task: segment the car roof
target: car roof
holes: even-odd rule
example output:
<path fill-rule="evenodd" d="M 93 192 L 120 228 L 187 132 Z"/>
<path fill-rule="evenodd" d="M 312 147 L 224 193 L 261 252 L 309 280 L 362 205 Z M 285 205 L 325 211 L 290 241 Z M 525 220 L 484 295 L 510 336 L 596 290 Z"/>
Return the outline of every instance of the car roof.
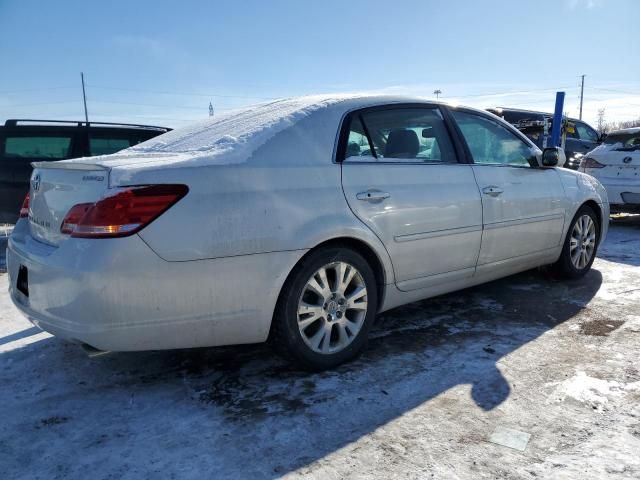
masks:
<path fill-rule="evenodd" d="M 4 126 L 13 128 L 18 127 L 49 127 L 54 128 L 65 127 L 70 128 L 83 127 L 87 126 L 108 129 L 116 128 L 121 129 L 152 130 L 166 132 L 171 130 L 171 128 L 158 126 L 125 123 L 103 122 L 70 121 L 64 120 L 21 119 L 6 119 Z"/>
<path fill-rule="evenodd" d="M 447 104 L 416 96 L 358 94 L 320 95 L 280 99 L 242 108 L 177 129 L 120 152 L 104 156 L 59 161 L 58 165 L 84 164 L 97 165 L 111 170 L 111 178 L 116 185 L 121 181 L 133 182 L 146 172 L 164 170 L 170 168 L 228 166 L 254 162 L 278 164 L 322 164 L 334 156 L 338 132 L 337 128 L 349 112 L 369 107 L 400 105 L 424 105 Z M 534 146 L 531 141 L 503 120 L 487 111 L 470 108 L 480 115 L 494 118 L 513 130 L 527 144 Z"/>
<path fill-rule="evenodd" d="M 552 113 L 522 109 L 507 107 L 493 107 L 488 110 L 504 113 L 502 112 L 525 113 L 544 116 L 549 117 L 553 117 L 554 114 Z M 587 123 L 585 121 L 571 117 L 565 117 L 568 119 L 575 122 Z"/>

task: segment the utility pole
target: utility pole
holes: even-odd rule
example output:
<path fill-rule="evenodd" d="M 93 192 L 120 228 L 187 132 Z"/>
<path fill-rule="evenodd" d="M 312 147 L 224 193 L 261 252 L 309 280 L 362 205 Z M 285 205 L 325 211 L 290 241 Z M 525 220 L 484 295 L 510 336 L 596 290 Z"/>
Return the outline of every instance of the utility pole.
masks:
<path fill-rule="evenodd" d="M 436 95 L 436 99 L 438 100 L 439 99 L 439 95 L 443 93 L 442 92 L 440 89 L 435 89 L 437 90 L 434 90 L 433 94 Z"/>
<path fill-rule="evenodd" d="M 214 109 L 211 101 L 210 100 L 209 109 L 209 117 L 213 117 L 214 115 Z"/>
<path fill-rule="evenodd" d="M 580 101 L 579 116 L 579 120 L 582 120 L 583 102 L 584 84 L 585 74 L 581 75 L 581 86 Z"/>
<path fill-rule="evenodd" d="M 82 89 L 84 106 L 85 118 L 87 124 L 89 123 L 86 98 L 85 88 L 84 77 L 83 72 L 81 72 L 81 75 Z"/>

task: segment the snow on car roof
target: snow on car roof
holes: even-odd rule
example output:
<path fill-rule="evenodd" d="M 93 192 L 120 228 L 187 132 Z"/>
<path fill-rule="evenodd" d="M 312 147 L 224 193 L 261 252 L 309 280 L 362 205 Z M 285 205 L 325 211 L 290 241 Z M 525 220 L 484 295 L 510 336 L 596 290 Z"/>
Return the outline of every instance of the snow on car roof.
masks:
<path fill-rule="evenodd" d="M 278 134 L 316 113 L 331 111 L 314 124 L 314 128 L 326 130 L 323 141 L 332 150 L 339 118 L 347 111 L 356 108 L 379 104 L 419 101 L 426 101 L 416 97 L 358 94 L 318 95 L 281 99 L 244 108 L 205 120 L 183 128 L 179 128 L 117 153 L 109 155 L 64 160 L 56 163 L 76 163 L 96 165 L 112 169 L 129 169 L 236 164 L 246 162 L 256 150 Z M 338 109 L 328 108 L 339 105 Z"/>
<path fill-rule="evenodd" d="M 609 132 L 608 135 L 627 134 L 631 134 L 640 133 L 640 127 L 632 127 L 630 128 L 620 129 Z"/>

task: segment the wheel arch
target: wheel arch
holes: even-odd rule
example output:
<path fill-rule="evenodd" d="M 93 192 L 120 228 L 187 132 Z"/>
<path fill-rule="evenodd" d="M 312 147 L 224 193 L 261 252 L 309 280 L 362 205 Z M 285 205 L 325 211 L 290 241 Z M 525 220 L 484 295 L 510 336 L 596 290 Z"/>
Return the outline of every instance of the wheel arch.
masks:
<path fill-rule="evenodd" d="M 600 206 L 595 200 L 591 199 L 589 199 L 580 205 L 580 206 L 576 212 L 581 209 L 584 205 L 589 207 L 596 213 L 599 227 L 601 231 L 602 230 L 603 218 L 603 214 L 602 210 Z"/>
<path fill-rule="evenodd" d="M 302 261 L 306 256 L 320 249 L 340 246 L 349 248 L 362 255 L 372 268 L 376 279 L 376 287 L 378 295 L 378 310 L 383 303 L 385 290 L 388 276 L 381 259 L 375 249 L 366 242 L 361 239 L 350 237 L 337 237 L 320 243 L 310 250 L 300 259 L 298 263 Z"/>
<path fill-rule="evenodd" d="M 376 279 L 376 288 L 378 296 L 378 302 L 377 309 L 379 310 L 384 302 L 384 297 L 387 283 L 393 281 L 393 272 L 387 272 L 384 261 L 374 247 L 362 239 L 350 236 L 340 236 L 322 241 L 306 252 L 290 269 L 278 295 L 271 322 L 268 338 L 271 338 L 271 334 L 274 322 L 273 320 L 277 310 L 277 306 L 280 301 L 291 276 L 297 266 L 313 253 L 321 249 L 342 246 L 353 250 L 362 255 L 372 268 Z"/>

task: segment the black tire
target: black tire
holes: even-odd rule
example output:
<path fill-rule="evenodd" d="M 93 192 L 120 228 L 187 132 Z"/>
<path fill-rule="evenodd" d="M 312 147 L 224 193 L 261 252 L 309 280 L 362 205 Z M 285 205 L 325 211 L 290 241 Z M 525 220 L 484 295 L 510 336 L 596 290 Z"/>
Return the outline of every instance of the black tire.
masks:
<path fill-rule="evenodd" d="M 596 257 L 599 244 L 600 234 L 600 225 L 598 217 L 594 210 L 587 205 L 583 205 L 578 211 L 572 220 L 568 230 L 560 257 L 553 267 L 554 272 L 564 278 L 575 279 L 582 277 L 589 271 Z M 595 245 L 592 256 L 586 265 L 579 269 L 572 261 L 570 251 L 571 237 L 577 221 L 585 215 L 589 215 L 595 226 Z"/>
<path fill-rule="evenodd" d="M 375 319 L 378 303 L 376 279 L 372 268 L 360 254 L 349 248 L 340 246 L 323 248 L 309 254 L 293 269 L 283 287 L 275 311 L 269 340 L 278 353 L 297 366 L 308 370 L 317 371 L 333 368 L 354 358 L 361 353 L 366 346 L 369 333 Z M 367 305 L 366 312 L 358 318 L 363 318 L 359 331 L 352 337 L 351 342 L 343 350 L 333 353 L 317 353 L 305 342 L 298 326 L 298 304 L 306 290 L 307 283 L 318 270 L 336 262 L 344 262 L 354 267 L 364 282 Z M 321 319 L 322 325 L 327 320 Z M 346 310 L 344 314 L 346 320 L 347 314 Z"/>

